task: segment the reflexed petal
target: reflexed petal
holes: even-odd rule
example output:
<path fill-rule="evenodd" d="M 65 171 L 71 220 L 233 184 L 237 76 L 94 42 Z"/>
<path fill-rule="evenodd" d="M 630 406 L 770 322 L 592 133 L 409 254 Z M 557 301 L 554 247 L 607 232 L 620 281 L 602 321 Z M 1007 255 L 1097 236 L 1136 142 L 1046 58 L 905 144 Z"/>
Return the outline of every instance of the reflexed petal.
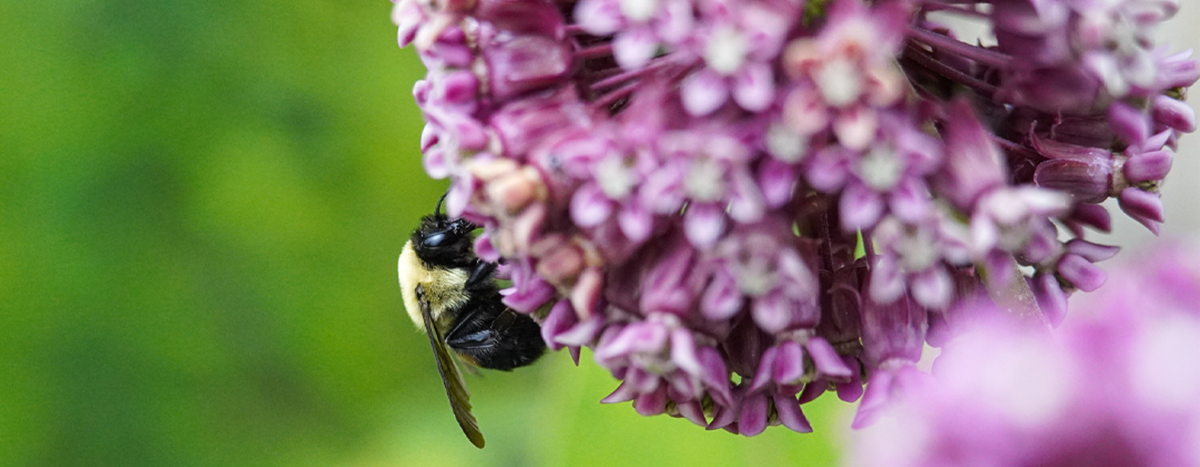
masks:
<path fill-rule="evenodd" d="M 1135 145 L 1147 139 L 1150 135 L 1150 125 L 1147 116 L 1140 111 L 1122 102 L 1116 102 L 1109 109 L 1108 117 L 1113 130 L 1122 141 L 1129 145 Z"/>
<path fill-rule="evenodd" d="M 1103 245 L 1090 242 L 1080 239 L 1073 239 L 1067 243 L 1067 251 L 1072 254 L 1078 255 L 1093 263 L 1110 259 L 1120 251 L 1120 247 Z"/>
<path fill-rule="evenodd" d="M 815 380 L 804 385 L 802 392 L 799 394 L 798 401 L 801 404 L 805 404 L 814 400 L 826 392 L 829 386 L 829 382 L 821 378 Z"/>
<path fill-rule="evenodd" d="M 894 375 L 887 371 L 874 371 L 867 383 L 865 393 L 851 424 L 852 428 L 859 429 L 872 425 L 888 402 Z"/>
<path fill-rule="evenodd" d="M 1059 261 L 1056 268 L 1060 275 L 1080 289 L 1086 292 L 1092 292 L 1099 288 L 1107 280 L 1107 274 L 1101 269 L 1080 256 L 1072 254 L 1066 254 Z"/>
<path fill-rule="evenodd" d="M 1051 326 L 1056 327 L 1062 322 L 1067 311 L 1067 296 L 1060 287 L 1058 280 L 1053 274 L 1042 274 L 1034 277 L 1031 283 L 1031 288 L 1035 295 L 1041 312 Z"/>
<path fill-rule="evenodd" d="M 1180 132 L 1187 133 L 1193 132 L 1196 128 L 1196 118 L 1195 111 L 1186 103 L 1164 95 L 1158 95 L 1153 98 L 1152 103 L 1151 115 L 1155 121 L 1161 124 Z"/>
<path fill-rule="evenodd" d="M 754 436 L 763 432 L 767 428 L 769 413 L 768 399 L 765 394 L 759 393 L 752 393 L 747 395 L 743 401 L 738 419 L 738 429 L 740 433 L 745 436 Z"/>
<path fill-rule="evenodd" d="M 601 403 L 608 404 L 626 402 L 634 399 L 637 395 L 633 388 L 633 385 L 623 381 L 618 387 L 618 388 L 600 401 Z"/>
<path fill-rule="evenodd" d="M 1072 220 L 1094 229 L 1100 232 L 1106 233 L 1111 232 L 1111 216 L 1104 206 L 1084 204 L 1076 206 L 1071 216 Z"/>
<path fill-rule="evenodd" d="M 676 407 L 682 417 L 690 421 L 699 426 L 705 427 L 709 424 L 704 415 L 704 410 L 700 403 L 692 401 L 682 402 L 676 401 Z"/>
<path fill-rule="evenodd" d="M 857 401 L 863 395 L 863 383 L 861 379 L 861 366 L 856 358 L 845 356 L 842 361 L 852 370 L 850 381 L 835 384 L 837 394 L 840 400 L 850 403 Z"/>
<path fill-rule="evenodd" d="M 804 363 L 802 350 L 800 344 L 794 341 L 788 340 L 779 345 L 777 355 L 773 365 L 771 376 L 774 381 L 781 384 L 790 384 L 799 381 L 804 372 Z M 765 363 L 760 363 L 760 365 L 765 365 Z"/>
<path fill-rule="evenodd" d="M 1124 212 L 1145 226 L 1157 235 L 1164 219 L 1162 203 L 1158 194 L 1145 191 L 1135 187 L 1123 189 L 1118 198 L 1118 204 Z"/>
<path fill-rule="evenodd" d="M 704 374 L 704 370 L 696 354 L 696 346 L 691 331 L 684 329 L 677 329 L 671 332 L 671 361 L 677 365 L 680 369 L 694 376 L 700 376 Z"/>
<path fill-rule="evenodd" d="M 740 395 L 736 405 L 731 405 L 719 404 L 713 407 L 714 412 L 712 420 L 706 429 L 711 430 L 725 428 L 738 421 L 740 410 L 741 400 Z"/>
<path fill-rule="evenodd" d="M 810 433 L 813 431 L 811 425 L 803 413 L 799 403 L 795 398 L 781 394 L 772 394 L 772 400 L 780 423 L 789 429 L 798 433 Z"/>
<path fill-rule="evenodd" d="M 778 347 L 769 347 L 762 355 L 759 360 L 759 365 L 751 381 L 748 391 L 753 392 L 759 392 L 769 384 L 773 382 L 771 376 L 771 372 L 778 354 Z"/>
<path fill-rule="evenodd" d="M 639 396 L 635 399 L 633 405 L 638 414 L 645 416 L 659 415 L 665 412 L 667 399 L 665 387 L 661 387 L 656 390 Z"/>
<path fill-rule="evenodd" d="M 818 337 L 813 337 L 805 345 L 809 355 L 813 361 L 818 374 L 823 376 L 827 379 L 833 380 L 837 380 L 850 377 L 852 373 L 850 368 L 846 366 L 834 348 L 825 339 Z"/>
<path fill-rule="evenodd" d="M 1171 168 L 1174 154 L 1168 149 L 1161 150 L 1133 155 L 1126 162 L 1123 169 L 1127 179 L 1132 182 L 1137 183 L 1160 180 L 1164 179 Z"/>
<path fill-rule="evenodd" d="M 591 319 L 580 322 L 575 325 L 567 331 L 559 334 L 555 337 L 555 341 L 561 344 L 573 347 L 589 346 L 593 344 L 593 340 L 603 327 L 604 323 L 603 318 L 596 316 Z"/>
<path fill-rule="evenodd" d="M 552 307 L 549 313 L 541 325 L 541 334 L 548 347 L 552 350 L 559 350 L 564 346 L 555 339 L 576 325 L 578 321 L 574 311 L 571 307 L 569 301 L 561 300 Z"/>
<path fill-rule="evenodd" d="M 700 347 L 697 351 L 698 358 L 704 370 L 702 379 L 716 402 L 724 407 L 733 404 L 733 399 L 728 369 L 721 354 L 715 349 L 711 347 Z"/>
<path fill-rule="evenodd" d="M 525 313 L 531 313 L 554 297 L 555 292 L 553 287 L 540 278 L 534 277 L 525 288 L 521 290 L 515 287 L 507 289 L 501 292 L 504 296 L 502 301 L 506 306 Z"/>

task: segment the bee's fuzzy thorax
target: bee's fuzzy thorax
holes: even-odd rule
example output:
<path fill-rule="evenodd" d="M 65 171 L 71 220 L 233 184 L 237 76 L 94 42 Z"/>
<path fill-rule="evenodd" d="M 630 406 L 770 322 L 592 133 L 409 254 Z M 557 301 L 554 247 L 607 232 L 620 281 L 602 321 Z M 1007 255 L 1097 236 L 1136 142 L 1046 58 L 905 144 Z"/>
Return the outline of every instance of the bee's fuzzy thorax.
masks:
<path fill-rule="evenodd" d="M 421 315 L 419 302 L 416 295 L 416 287 L 420 284 L 431 307 L 431 314 L 435 321 L 435 325 L 442 329 L 449 325 L 450 316 L 446 315 L 446 310 L 454 310 L 466 304 L 470 297 L 464 287 L 468 276 L 465 270 L 431 266 L 419 258 L 410 240 L 404 246 L 398 262 L 398 273 L 404 304 L 409 315 L 418 329 L 424 332 L 424 321 Z"/>

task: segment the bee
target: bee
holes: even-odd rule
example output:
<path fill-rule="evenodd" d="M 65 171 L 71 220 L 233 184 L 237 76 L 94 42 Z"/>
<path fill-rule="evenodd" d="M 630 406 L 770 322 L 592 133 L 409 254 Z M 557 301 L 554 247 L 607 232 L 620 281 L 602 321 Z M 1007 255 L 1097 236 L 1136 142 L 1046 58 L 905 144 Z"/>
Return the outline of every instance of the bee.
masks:
<path fill-rule="evenodd" d="M 428 337 L 454 416 L 468 439 L 478 448 L 484 448 L 484 438 L 472 413 L 467 390 L 454 356 L 472 366 L 506 371 L 531 364 L 544 353 L 546 347 L 537 324 L 530 316 L 513 310 L 504 305 L 494 277 L 498 264 L 481 260 L 473 251 L 473 232 L 477 226 L 463 219 L 451 219 L 440 212 L 444 195 L 432 214 L 423 217 L 419 226 L 404 246 L 398 262 L 399 281 L 405 306 L 412 320 Z"/>

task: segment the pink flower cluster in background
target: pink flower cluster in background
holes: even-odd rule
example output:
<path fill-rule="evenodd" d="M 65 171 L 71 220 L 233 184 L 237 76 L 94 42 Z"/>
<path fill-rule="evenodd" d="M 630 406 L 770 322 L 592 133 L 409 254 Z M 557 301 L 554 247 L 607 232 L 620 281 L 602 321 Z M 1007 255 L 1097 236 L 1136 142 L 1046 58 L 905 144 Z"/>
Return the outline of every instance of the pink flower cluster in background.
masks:
<path fill-rule="evenodd" d="M 1113 283 L 1086 300 L 1086 313 L 1079 313 L 1052 334 L 983 319 L 945 347 L 933 366 L 934 378 L 911 375 L 920 382 L 908 384 L 870 427 L 856 433 L 848 452 L 847 464 L 865 467 L 1037 466 L 1044 467 L 1179 467 L 1200 465 L 1200 364 L 1200 347 L 1200 253 L 1169 247 L 1118 273 Z"/>
<path fill-rule="evenodd" d="M 1150 41 L 1156 25 L 1177 12 L 1172 0 L 913 0 L 398 0 L 393 11 L 401 47 L 413 45 L 429 72 L 413 91 L 427 122 L 421 143 L 424 167 L 433 178 L 451 178 L 447 212 L 485 226 L 475 248 L 486 261 L 504 261 L 507 306 L 538 316 L 548 346 L 593 349 L 596 361 L 623 382 L 604 402 L 631 401 L 641 415 L 670 414 L 706 427 L 754 436 L 771 424 L 810 432 L 800 405 L 832 390 L 845 401 L 863 400 L 864 422 L 903 383 L 926 342 L 939 346 L 960 325 L 961 310 L 986 302 L 1035 327 L 1062 321 L 1070 293 L 1099 289 L 1107 275 L 1093 263 L 1113 257 L 1118 249 L 1086 241 L 1084 229 L 1109 230 L 1109 212 L 1097 203 L 1115 197 L 1123 211 L 1156 233 L 1164 219 L 1156 188 L 1169 170 L 1178 135 L 1195 130 L 1195 115 L 1181 99 L 1200 75 L 1196 62 Z M 943 22 L 947 17 L 986 22 L 994 33 L 990 47 L 956 37 Z"/>

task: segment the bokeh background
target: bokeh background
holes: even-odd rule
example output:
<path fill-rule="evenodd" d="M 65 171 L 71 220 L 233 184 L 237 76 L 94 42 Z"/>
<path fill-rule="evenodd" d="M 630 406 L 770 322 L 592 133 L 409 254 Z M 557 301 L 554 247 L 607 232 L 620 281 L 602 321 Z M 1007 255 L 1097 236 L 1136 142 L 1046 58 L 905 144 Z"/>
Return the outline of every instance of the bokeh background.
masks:
<path fill-rule="evenodd" d="M 489 448 L 478 452 L 464 439 L 450 413 L 427 344 L 404 315 L 395 277 L 395 258 L 419 217 L 430 211 L 446 183 L 429 180 L 420 169 L 417 146 L 421 123 L 409 90 L 424 72 L 411 50 L 397 50 L 388 1 L 270 0 L 70 0 L 57 2 L 0 1 L 0 351 L 0 466 L 410 466 L 707 465 L 833 465 L 849 409 L 829 396 L 805 407 L 818 432 L 801 436 L 777 427 L 752 440 L 700 429 L 680 419 L 638 417 L 630 407 L 597 404 L 616 384 L 585 355 L 577 369 L 565 353 L 550 354 L 534 367 L 467 378 Z M 1185 139 L 1167 188 L 1168 234 L 1188 234 L 1200 224 L 1197 150 L 1200 140 Z M 1200 19 L 1198 5 L 1188 5 L 1164 35 L 1178 49 L 1200 43 L 1187 27 Z M 1133 223 L 1119 222 L 1114 242 L 1135 247 L 1153 240 Z"/>

